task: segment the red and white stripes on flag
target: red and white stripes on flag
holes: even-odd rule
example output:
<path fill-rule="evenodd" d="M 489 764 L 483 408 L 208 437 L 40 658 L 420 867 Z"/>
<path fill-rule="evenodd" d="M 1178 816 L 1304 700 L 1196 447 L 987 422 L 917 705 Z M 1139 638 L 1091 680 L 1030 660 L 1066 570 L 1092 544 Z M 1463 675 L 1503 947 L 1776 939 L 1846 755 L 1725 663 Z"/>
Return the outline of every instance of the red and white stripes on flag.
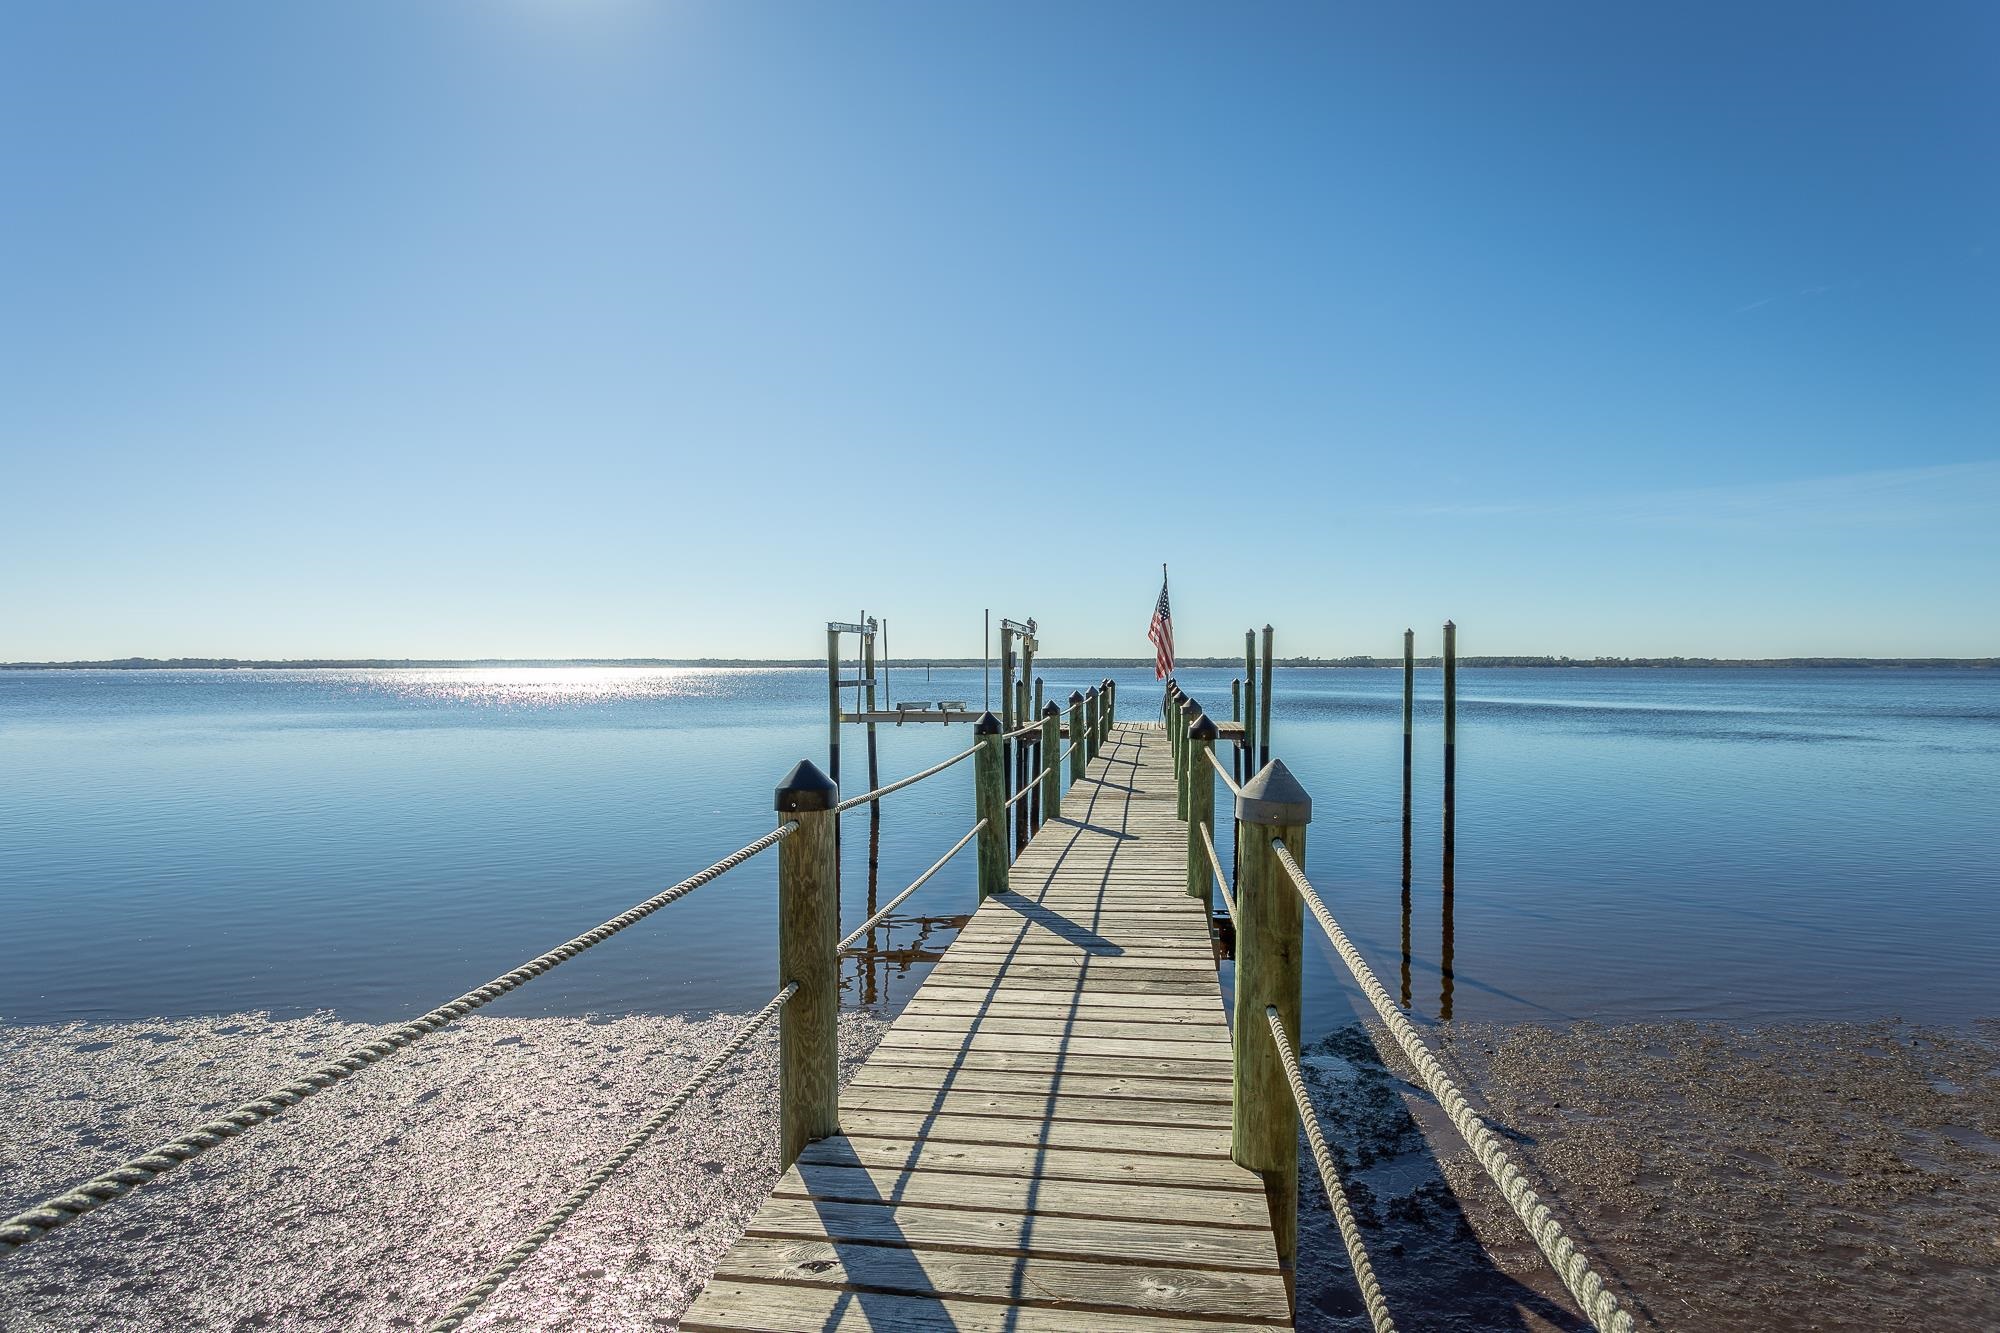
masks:
<path fill-rule="evenodd" d="M 1147 633 L 1156 650 L 1156 679 L 1166 679 L 1174 673 L 1174 650 L 1171 617 L 1166 576 L 1163 569 L 1162 588 Z"/>

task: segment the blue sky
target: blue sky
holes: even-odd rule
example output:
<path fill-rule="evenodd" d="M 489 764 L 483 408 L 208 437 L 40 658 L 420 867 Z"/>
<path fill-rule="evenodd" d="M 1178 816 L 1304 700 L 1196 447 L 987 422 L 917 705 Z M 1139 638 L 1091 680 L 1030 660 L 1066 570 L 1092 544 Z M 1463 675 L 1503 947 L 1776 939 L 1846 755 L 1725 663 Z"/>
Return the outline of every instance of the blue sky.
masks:
<path fill-rule="evenodd" d="M 696 5 L 594 0 L 244 4 L 9 4 L 0 26 L 0 659 L 142 655 L 812 655 L 828 616 L 888 614 L 899 652 L 978 653 L 980 610 L 1041 620 L 1049 651 L 1140 656 L 1161 560 L 1170 562 L 1183 651 L 1229 653 L 1248 623 L 1276 622 L 1286 653 L 1397 652 L 1402 627 L 1458 619 L 1464 652 L 1956 655 L 2000 654 L 2000 80 L 2000 10 L 1990 5 Z"/>

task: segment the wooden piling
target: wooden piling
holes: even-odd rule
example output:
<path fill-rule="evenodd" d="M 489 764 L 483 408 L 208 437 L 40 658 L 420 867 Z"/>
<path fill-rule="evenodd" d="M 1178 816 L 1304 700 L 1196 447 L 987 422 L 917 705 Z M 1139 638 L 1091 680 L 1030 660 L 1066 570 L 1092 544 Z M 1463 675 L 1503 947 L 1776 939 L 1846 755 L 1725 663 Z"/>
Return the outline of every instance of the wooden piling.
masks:
<path fill-rule="evenodd" d="M 837 785 L 809 761 L 800 761 L 775 791 L 775 805 L 780 823 L 797 820 L 798 828 L 778 845 L 779 984 L 796 983 L 798 988 L 780 1014 L 780 1169 L 787 1169 L 808 1143 L 838 1133 L 838 973 L 839 901 L 836 823 Z"/>
<path fill-rule="evenodd" d="M 1006 796 L 1001 722 L 989 710 L 974 723 L 975 743 L 978 749 L 974 757 L 976 818 L 986 822 L 977 839 L 978 893 L 981 900 L 1007 889 L 1009 860 L 1006 821 Z"/>
<path fill-rule="evenodd" d="M 828 690 L 829 694 L 829 722 L 828 775 L 837 785 L 840 771 L 840 747 L 841 707 L 839 677 L 840 653 L 840 631 L 830 628 L 827 633 Z"/>
<path fill-rule="evenodd" d="M 876 710 L 877 702 L 876 679 L 876 636 L 867 630 L 865 612 L 862 620 L 863 630 L 861 637 L 863 660 L 862 677 L 865 682 L 865 710 L 872 715 Z M 871 721 L 866 724 L 866 743 L 868 770 L 868 789 L 872 790 L 880 785 L 876 723 Z M 879 817 L 879 804 L 871 804 L 871 812 Z"/>
<path fill-rule="evenodd" d="M 1414 631 L 1406 628 L 1403 645 L 1402 762 L 1402 887 L 1407 892 L 1411 885 L 1412 836 L 1414 666 Z"/>
<path fill-rule="evenodd" d="M 1105 699 L 1105 705 L 1101 712 L 1101 727 L 1100 744 L 1108 740 L 1110 727 L 1116 716 L 1116 682 L 1108 676 L 1102 683 Z"/>
<path fill-rule="evenodd" d="M 1188 785 L 1194 781 L 1194 743 L 1188 739 L 1188 729 L 1194 726 L 1194 720 L 1202 716 L 1202 706 L 1188 698 L 1180 700 L 1180 717 L 1174 718 L 1174 738 L 1181 745 L 1178 755 L 1180 780 L 1174 792 L 1174 812 L 1181 819 L 1188 817 Z"/>
<path fill-rule="evenodd" d="M 1232 678 L 1231 687 L 1232 709 L 1231 718 L 1232 722 L 1241 722 L 1243 718 L 1242 706 L 1243 702 L 1243 681 L 1241 677 Z M 1240 738 L 1233 747 L 1232 767 L 1234 780 L 1240 786 L 1244 778 L 1243 769 L 1243 748 Z"/>
<path fill-rule="evenodd" d="M 1212 916 L 1214 879 L 1203 838 L 1203 829 L 1213 838 L 1215 773 L 1209 761 L 1218 733 L 1215 723 L 1203 713 L 1197 713 L 1189 729 L 1190 754 L 1187 835 L 1187 893 L 1202 900 L 1206 914 Z"/>
<path fill-rule="evenodd" d="M 1298 1146 L 1299 1123 L 1282 1062 L 1270 1038 L 1265 1006 L 1276 1006 L 1296 1056 L 1300 1031 L 1303 900 L 1281 866 L 1272 844 L 1279 839 L 1303 867 L 1306 829 L 1311 819 L 1311 800 L 1281 761 L 1272 762 L 1245 784 L 1235 803 L 1241 829 L 1235 951 L 1232 1156 L 1238 1164 L 1257 1172 L 1264 1180 L 1280 1265 L 1290 1286 L 1294 1280 L 1297 1244 Z"/>
<path fill-rule="evenodd" d="M 1257 738 L 1257 707 L 1256 642 L 1254 630 L 1245 630 L 1245 670 L 1243 694 L 1244 706 L 1243 719 L 1244 731 L 1241 743 L 1244 748 L 1246 769 L 1256 768 Z"/>
<path fill-rule="evenodd" d="M 1047 744 L 1047 727 L 1035 739 L 1034 754 L 1031 763 L 1031 772 L 1038 774 L 1053 766 L 1053 760 L 1060 752 L 1059 748 Z M 1044 821 L 1044 782 L 1038 779 L 1035 792 L 1027 800 L 1030 806 L 1029 823 L 1031 832 L 1040 828 Z M 1031 717 L 1042 717 L 1044 710 L 1044 680 L 1037 675 L 1034 682 Z"/>
<path fill-rule="evenodd" d="M 1012 757 L 1015 744 L 1008 736 L 1018 724 L 1014 713 L 1012 684 L 1015 659 L 1012 634 L 1003 620 L 1002 635 L 1000 694 L 1002 707 L 999 719 L 1002 733 L 1002 786 L 1004 798 L 1011 798 L 1014 792 Z M 1001 827 L 1005 833 L 1004 819 Z"/>
<path fill-rule="evenodd" d="M 1262 686 L 1259 699 L 1260 715 L 1258 734 L 1258 764 L 1260 769 L 1271 761 L 1271 736 L 1273 689 L 1273 666 L 1274 630 L 1268 623 L 1262 630 Z"/>
<path fill-rule="evenodd" d="M 1098 686 L 1092 685 L 1084 692 L 1082 722 L 1082 736 L 1078 742 L 1082 747 L 1087 761 L 1096 757 L 1099 749 L 1100 725 L 1100 713 L 1104 702 Z"/>
<path fill-rule="evenodd" d="M 1017 738 L 1014 744 L 1014 767 L 1013 784 L 1008 792 L 1009 797 L 1028 788 L 1033 777 L 1029 754 L 1033 744 L 1027 737 Z M 1030 797 L 1016 802 L 1012 808 L 1014 819 L 1014 855 L 1018 856 L 1026 847 L 1029 836 L 1027 804 Z M 1014 729 L 1027 725 L 1027 681 L 1025 676 L 1014 683 Z"/>
<path fill-rule="evenodd" d="M 1084 696 L 1074 689 L 1068 699 L 1068 715 L 1070 732 L 1073 738 L 1080 738 L 1082 733 Z M 1069 773 L 1072 783 L 1082 780 L 1086 771 L 1086 761 L 1085 750 L 1080 742 L 1071 752 Z"/>
<path fill-rule="evenodd" d="M 1443 626 L 1443 690 L 1444 712 L 1443 785 L 1443 868 L 1445 888 L 1449 891 L 1452 881 L 1455 852 L 1455 741 L 1456 719 L 1456 647 L 1455 624 L 1448 620 Z"/>
<path fill-rule="evenodd" d="M 1046 820 L 1060 819 L 1062 781 L 1057 760 L 1061 753 L 1060 731 L 1062 710 L 1052 698 L 1042 708 L 1041 749 L 1046 756 L 1039 791 L 1039 804 Z"/>

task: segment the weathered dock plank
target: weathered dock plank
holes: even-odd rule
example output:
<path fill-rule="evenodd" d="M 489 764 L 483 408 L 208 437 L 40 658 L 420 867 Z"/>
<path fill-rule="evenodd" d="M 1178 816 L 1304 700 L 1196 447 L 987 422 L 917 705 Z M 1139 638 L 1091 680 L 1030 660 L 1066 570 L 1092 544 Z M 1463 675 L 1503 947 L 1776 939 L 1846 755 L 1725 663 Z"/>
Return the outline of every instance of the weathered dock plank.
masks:
<path fill-rule="evenodd" d="M 1260 1179 L 1230 1161 L 1230 1043 L 1203 906 L 1185 894 L 1185 826 L 1176 818 L 1171 755 L 1162 729 L 1118 724 L 1100 756 L 1062 797 L 1063 818 L 1049 821 L 1011 866 L 1009 891 L 987 899 L 840 1097 L 840 1135 L 808 1144 L 681 1323 L 689 1330 L 869 1328 L 1055 1330 L 1288 1328 L 1289 1308 Z"/>

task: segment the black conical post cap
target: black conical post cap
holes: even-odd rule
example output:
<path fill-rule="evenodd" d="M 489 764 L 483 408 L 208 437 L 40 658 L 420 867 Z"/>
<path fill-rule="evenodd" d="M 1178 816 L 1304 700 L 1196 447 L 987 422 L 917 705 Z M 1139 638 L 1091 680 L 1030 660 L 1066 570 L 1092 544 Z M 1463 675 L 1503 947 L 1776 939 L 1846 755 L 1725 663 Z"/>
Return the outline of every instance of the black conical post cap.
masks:
<path fill-rule="evenodd" d="M 996 735 L 1001 732 L 1001 724 L 998 718 L 990 711 L 986 711 L 974 722 L 973 727 L 974 734 L 979 736 Z"/>
<path fill-rule="evenodd" d="M 1189 737 L 1198 740 L 1214 741 L 1220 734 L 1215 724 L 1204 712 L 1198 711 L 1189 727 Z"/>
<path fill-rule="evenodd" d="M 780 812 L 806 812 L 830 810 L 838 801 L 838 785 L 810 760 L 801 760 L 786 776 L 775 790 L 775 809 Z"/>
<path fill-rule="evenodd" d="M 1046 704 L 1043 710 L 1044 717 L 1059 717 L 1062 710 L 1055 700 L 1050 699 Z"/>
<path fill-rule="evenodd" d="M 1183 696 L 1181 710 L 1184 716 L 1191 717 L 1202 711 L 1200 705 L 1190 697 Z"/>
<path fill-rule="evenodd" d="M 1301 826 L 1311 823 L 1311 798 L 1282 761 L 1274 759 L 1244 785 L 1236 799 L 1236 816 L 1242 822 L 1262 826 Z"/>
<path fill-rule="evenodd" d="M 1069 702 L 1073 704 L 1082 704 L 1084 697 L 1081 692 L 1073 690 L 1069 697 Z"/>
<path fill-rule="evenodd" d="M 1085 693 L 1084 697 L 1088 699 L 1097 697 L 1099 693 L 1099 688 L 1093 684 Z"/>

